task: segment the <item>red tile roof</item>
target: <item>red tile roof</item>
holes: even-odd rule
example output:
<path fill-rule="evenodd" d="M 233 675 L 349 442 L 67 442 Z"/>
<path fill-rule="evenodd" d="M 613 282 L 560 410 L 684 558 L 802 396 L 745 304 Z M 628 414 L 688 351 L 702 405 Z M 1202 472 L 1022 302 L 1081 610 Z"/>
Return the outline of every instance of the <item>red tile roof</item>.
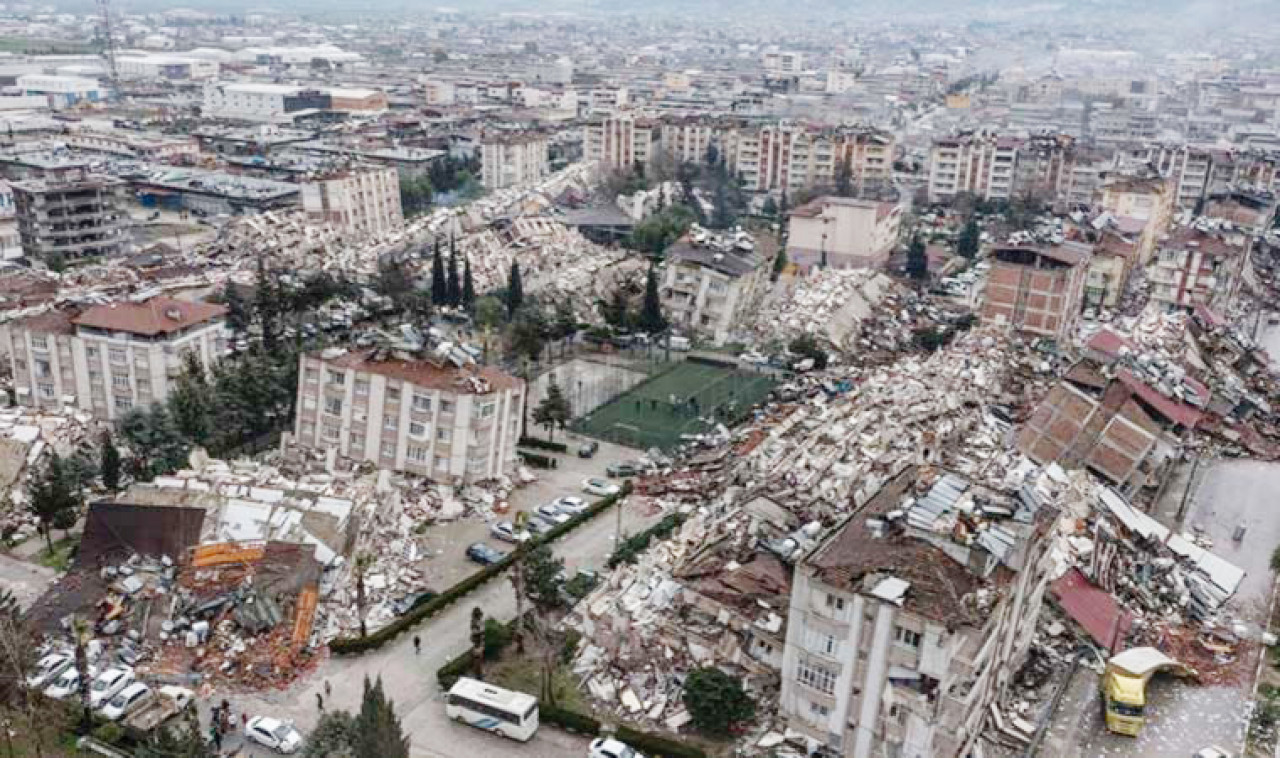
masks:
<path fill-rule="evenodd" d="M 148 336 L 153 336 L 171 333 L 224 316 L 228 309 L 221 305 L 186 301 L 165 297 L 155 297 L 143 303 L 116 303 L 92 307 L 73 320 L 76 325 Z"/>
<path fill-rule="evenodd" d="M 1117 373 L 1117 377 L 1141 399 L 1159 413 L 1174 423 L 1193 429 L 1203 419 L 1203 413 L 1194 407 L 1165 396 L 1145 383 L 1127 369 L 1122 368 Z M 1205 397 L 1207 390 L 1203 389 L 1203 385 L 1193 381 L 1193 385 L 1201 396 Z"/>
<path fill-rule="evenodd" d="M 1113 652 L 1123 644 L 1133 620 L 1132 613 L 1119 606 L 1112 595 L 1092 584 L 1078 569 L 1073 567 L 1064 575 L 1052 583 L 1051 590 L 1065 612 L 1082 627 L 1101 647 Z"/>
<path fill-rule="evenodd" d="M 376 349 L 348 351 L 339 357 L 325 359 L 319 352 L 307 356 L 333 368 L 349 368 L 411 383 L 422 388 L 452 391 L 462 394 L 476 394 L 467 383 L 467 378 L 474 376 L 487 381 L 493 391 L 517 389 L 522 385 L 522 380 L 494 368 L 485 366 L 459 368 L 451 364 L 439 365 L 425 359 L 407 360 L 390 356 L 381 360 L 374 359 Z"/>

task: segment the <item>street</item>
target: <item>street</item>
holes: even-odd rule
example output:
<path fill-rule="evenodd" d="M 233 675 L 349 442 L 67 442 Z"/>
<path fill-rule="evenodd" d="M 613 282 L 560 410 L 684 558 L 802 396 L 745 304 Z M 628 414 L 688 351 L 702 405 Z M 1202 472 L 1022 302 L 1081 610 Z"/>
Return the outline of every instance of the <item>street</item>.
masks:
<path fill-rule="evenodd" d="M 48 588 L 58 574 L 52 569 L 33 563 L 0 554 L 0 586 L 13 594 L 20 608 L 25 609 L 41 594 Z M 43 548 L 43 543 L 36 537 L 34 543 Z"/>
<path fill-rule="evenodd" d="M 316 693 L 323 693 L 327 681 L 332 688 L 332 698 L 326 698 L 325 707 L 359 710 L 364 679 L 381 676 L 387 696 L 393 701 L 405 732 L 412 737 L 411 755 L 455 758 L 462 755 L 515 756 L 546 758 L 585 754 L 586 740 L 550 727 L 541 729 L 529 743 L 512 742 L 447 720 L 435 678 L 435 670 L 467 648 L 471 608 L 480 607 L 491 617 L 507 620 L 515 616 L 515 602 L 511 584 L 504 578 L 492 582 L 415 629 L 422 642 L 422 654 L 414 655 L 411 633 L 380 650 L 352 658 L 331 658 L 320 663 L 315 672 L 283 691 L 239 696 L 217 692 L 202 705 L 202 716 L 208 724 L 208 706 L 227 698 L 238 723 L 240 712 L 290 719 L 305 736 L 318 719 Z M 525 509 L 563 494 L 582 494 L 572 485 L 591 473 L 598 475 L 609 460 L 620 460 L 635 453 L 603 443 L 601 453 L 588 462 L 571 455 L 559 457 L 561 467 L 543 481 L 515 492 L 512 506 Z M 613 548 L 618 519 L 611 510 L 573 531 L 554 546 L 557 555 L 565 558 L 567 567 L 602 567 Z M 622 507 L 622 532 L 633 534 L 656 522 L 660 515 L 643 511 L 635 497 Z M 273 755 L 256 745 L 240 753 L 249 756 Z M 224 742 L 224 750 L 240 746 L 239 736 Z M 466 548 L 463 543 L 451 547 L 458 552 Z"/>

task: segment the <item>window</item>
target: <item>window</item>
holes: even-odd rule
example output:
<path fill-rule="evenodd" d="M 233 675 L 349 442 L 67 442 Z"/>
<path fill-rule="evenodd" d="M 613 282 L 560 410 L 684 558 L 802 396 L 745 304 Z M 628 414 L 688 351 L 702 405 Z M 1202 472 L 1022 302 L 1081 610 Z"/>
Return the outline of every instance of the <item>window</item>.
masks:
<path fill-rule="evenodd" d="M 47 337 L 44 335 L 31 335 L 31 344 L 33 349 L 40 350 L 48 350 Z"/>
<path fill-rule="evenodd" d="M 40 383 L 38 387 L 41 397 L 46 398 L 53 398 L 55 395 L 55 386 L 50 383 Z"/>
<path fill-rule="evenodd" d="M 842 598 L 829 594 L 826 597 L 826 607 L 839 611 L 843 611 L 845 606 L 845 600 Z"/>
<path fill-rule="evenodd" d="M 127 351 L 123 348 L 112 347 L 109 350 L 110 361 L 114 363 L 123 363 L 127 361 Z"/>
<path fill-rule="evenodd" d="M 387 387 L 386 392 L 386 399 L 389 401 L 399 401 L 401 394 L 399 387 Z"/>
<path fill-rule="evenodd" d="M 818 717 L 825 718 L 829 716 L 830 712 L 830 708 L 823 704 L 811 701 L 809 704 L 811 714 Z"/>
<path fill-rule="evenodd" d="M 132 407 L 132 398 L 121 396 L 117 396 L 114 400 L 116 409 L 120 411 L 129 411 Z"/>
<path fill-rule="evenodd" d="M 342 411 L 342 400 L 339 398 L 326 398 L 325 405 L 325 412 L 331 415 L 341 415 Z"/>
<path fill-rule="evenodd" d="M 802 662 L 797 665 L 797 679 L 800 683 L 825 694 L 834 694 L 836 678 L 835 673 L 823 667 L 809 663 Z"/>
<path fill-rule="evenodd" d="M 369 382 L 366 380 L 357 380 L 354 386 L 355 394 L 359 396 L 364 396 L 368 395 L 369 389 Z"/>
<path fill-rule="evenodd" d="M 26 360 L 22 358 L 14 358 L 15 367 L 19 370 L 26 370 Z"/>
<path fill-rule="evenodd" d="M 338 426 L 330 424 L 323 425 L 322 434 L 324 440 L 336 442 L 339 438 L 340 430 Z"/>
<path fill-rule="evenodd" d="M 437 441 L 444 442 L 449 442 L 451 439 L 451 430 L 442 428 L 437 430 L 437 436 L 436 434 Z"/>
<path fill-rule="evenodd" d="M 440 411 L 443 413 L 452 413 L 454 409 L 454 402 L 446 400 L 441 400 L 440 405 Z"/>
<path fill-rule="evenodd" d="M 385 458 L 394 458 L 396 451 L 396 443 L 388 441 L 384 441 L 381 445 L 380 452 L 381 456 Z"/>
<path fill-rule="evenodd" d="M 416 411 L 430 412 L 431 408 L 431 398 L 423 395 L 414 394 L 413 399 L 413 409 Z"/>
<path fill-rule="evenodd" d="M 349 443 L 352 448 L 362 448 L 364 444 L 364 437 L 362 434 L 352 433 L 349 439 Z"/>
<path fill-rule="evenodd" d="M 317 406 L 317 402 L 315 397 L 307 396 L 303 398 L 302 402 L 304 410 L 314 410 Z"/>
<path fill-rule="evenodd" d="M 327 375 L 329 383 L 337 385 L 344 385 L 346 376 L 341 372 L 329 371 Z"/>
<path fill-rule="evenodd" d="M 51 366 L 50 362 L 46 360 L 36 359 L 34 362 L 34 373 L 37 378 L 47 377 L 51 375 Z"/>
<path fill-rule="evenodd" d="M 409 432 L 411 436 L 421 438 L 427 434 L 427 427 L 425 424 L 418 422 L 411 422 Z"/>
<path fill-rule="evenodd" d="M 101 372 L 94 371 L 90 371 L 88 375 L 91 385 L 98 385 L 102 384 L 103 376 Z"/>
<path fill-rule="evenodd" d="M 407 459 L 411 460 L 418 463 L 427 463 L 429 459 L 427 447 L 415 446 L 412 445 L 407 448 Z"/>
<path fill-rule="evenodd" d="M 448 457 L 437 456 L 435 459 L 435 469 L 448 469 L 449 465 Z"/>
<path fill-rule="evenodd" d="M 387 430 L 398 430 L 398 418 L 394 415 L 386 415 L 384 418 L 383 428 Z"/>
<path fill-rule="evenodd" d="M 305 437 L 310 437 L 314 432 L 314 424 L 308 422 L 304 422 L 300 428 L 300 434 Z"/>
<path fill-rule="evenodd" d="M 129 375 L 125 374 L 112 374 L 112 386 L 118 389 L 128 389 L 130 385 Z"/>
<path fill-rule="evenodd" d="M 92 359 L 97 359 L 99 355 L 99 351 L 97 347 L 93 346 L 87 346 L 85 350 L 87 358 Z"/>
<path fill-rule="evenodd" d="M 900 627 L 895 627 L 895 643 L 913 648 L 918 648 L 921 642 L 922 633 Z"/>
<path fill-rule="evenodd" d="M 317 383 L 319 376 L 318 371 L 312 369 L 308 369 L 305 371 L 304 378 L 306 383 Z"/>
<path fill-rule="evenodd" d="M 136 382 L 136 386 L 139 391 L 146 392 L 150 392 L 150 384 L 148 379 L 141 377 L 139 377 Z"/>
<path fill-rule="evenodd" d="M 488 403 L 480 406 L 479 417 L 483 419 L 489 418 L 494 415 L 496 407 L 496 403 Z"/>

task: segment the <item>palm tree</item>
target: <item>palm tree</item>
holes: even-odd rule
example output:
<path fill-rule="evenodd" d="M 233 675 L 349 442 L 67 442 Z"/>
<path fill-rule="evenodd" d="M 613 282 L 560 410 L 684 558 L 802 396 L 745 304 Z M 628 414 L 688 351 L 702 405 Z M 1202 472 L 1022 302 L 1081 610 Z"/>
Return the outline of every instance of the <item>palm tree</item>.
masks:
<path fill-rule="evenodd" d="M 361 637 L 367 637 L 366 612 L 366 601 L 365 574 L 367 570 L 373 563 L 373 557 L 367 553 L 362 553 L 357 556 L 355 563 L 356 583 L 356 598 L 357 610 L 359 618 L 360 632 Z"/>
<path fill-rule="evenodd" d="M 92 628 L 87 621 L 75 615 L 72 620 L 71 627 L 74 645 L 74 661 L 78 676 L 78 683 L 79 693 L 83 710 L 82 723 L 87 729 L 93 722 L 90 694 L 90 682 L 86 648 L 87 641 L 92 638 Z"/>

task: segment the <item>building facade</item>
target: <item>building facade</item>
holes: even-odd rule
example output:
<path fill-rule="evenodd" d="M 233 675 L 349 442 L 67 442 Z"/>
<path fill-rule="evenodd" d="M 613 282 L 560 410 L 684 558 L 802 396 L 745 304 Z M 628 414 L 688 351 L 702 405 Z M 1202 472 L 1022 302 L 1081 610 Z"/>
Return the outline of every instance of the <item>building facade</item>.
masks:
<path fill-rule="evenodd" d="M 229 332 L 225 324 L 225 306 L 183 301 L 157 296 L 142 303 L 118 303 L 91 307 L 84 310 L 52 310 L 0 326 L 0 347 L 13 373 L 18 402 L 26 406 L 44 408 L 74 407 L 106 420 L 118 419 L 132 409 L 165 400 L 189 353 L 195 355 L 204 366 L 210 366 L 227 351 Z"/>
<path fill-rule="evenodd" d="M 988 201 L 1010 200 L 1014 194 L 1015 169 L 1018 157 L 1018 141 L 987 134 L 966 134 L 935 141 L 930 152 L 928 183 L 928 198 L 931 203 L 946 202 L 964 193 Z"/>
<path fill-rule="evenodd" d="M 618 113 L 589 122 L 584 128 L 584 160 L 597 162 L 603 171 L 629 170 L 638 165 L 646 168 L 656 156 L 659 148 L 661 132 L 658 122 L 629 113 Z"/>
<path fill-rule="evenodd" d="M 1223 233 L 1182 226 L 1161 243 L 1148 271 L 1151 299 L 1169 310 L 1190 310 L 1200 303 L 1223 313 L 1237 294 L 1248 262 L 1253 240 L 1251 236 L 1236 232 Z"/>
<path fill-rule="evenodd" d="M 898 240 L 902 210 L 901 206 L 895 203 L 823 196 L 793 210 L 789 217 L 787 252 L 788 260 L 805 269 L 818 265 L 834 268 L 855 268 L 878 267 L 886 263 Z"/>
<path fill-rule="evenodd" d="M 378 235 L 401 231 L 404 226 L 398 171 L 390 167 L 363 166 L 340 171 L 336 174 L 302 184 L 301 193 L 302 204 L 309 220 L 318 223 L 327 223 L 336 228 L 365 234 Z"/>
<path fill-rule="evenodd" d="M 301 358 L 295 437 L 301 446 L 335 451 L 344 456 L 373 463 L 382 468 L 422 475 L 441 482 L 466 483 L 493 479 L 512 471 L 516 463 L 516 446 L 521 430 L 525 394 L 523 381 L 491 368 L 474 366 L 465 358 L 455 361 L 457 350 L 423 357 L 377 349 L 348 352 L 339 350 L 305 355 Z"/>
<path fill-rule="evenodd" d="M 681 240 L 666 251 L 667 264 L 663 270 L 660 291 L 668 319 L 674 328 L 687 334 L 706 338 L 719 345 L 730 341 L 737 326 L 744 323 L 752 309 L 756 307 L 767 283 L 766 262 L 754 252 L 722 251 L 696 246 L 687 240 Z"/>
<path fill-rule="evenodd" d="M 123 251 L 128 241 L 128 217 L 124 209 L 128 185 L 119 179 L 76 171 L 45 179 L 33 179 L 12 183 L 15 212 L 24 253 L 27 257 L 49 262 L 113 256 Z"/>
<path fill-rule="evenodd" d="M 1174 212 L 1174 194 L 1172 177 L 1124 174 L 1115 174 L 1106 177 L 1101 190 L 1101 208 L 1111 214 L 1127 229 L 1138 232 L 1138 264 L 1145 265 L 1149 261 L 1159 238 L 1168 230 Z"/>
<path fill-rule="evenodd" d="M 812 187 L 835 187 L 842 166 L 847 166 L 851 188 L 858 193 L 891 185 L 895 143 L 891 134 L 873 129 L 819 129 L 800 123 L 784 121 L 777 124 L 736 129 L 731 135 L 725 156 L 730 173 L 741 178 L 747 191 L 777 193 Z"/>
<path fill-rule="evenodd" d="M 992 250 L 988 258 L 991 263 L 984 292 L 980 314 L 983 321 L 1008 327 L 1027 334 L 1062 341 L 1070 334 L 1080 315 L 1086 278 L 1091 256 L 1091 246 L 1081 243 L 1068 242 L 1061 245 L 1038 247 L 998 247 Z"/>
<path fill-rule="evenodd" d="M 535 184 L 548 176 L 550 172 L 549 162 L 548 141 L 545 135 L 530 133 L 511 135 L 494 135 L 484 139 L 481 147 L 482 185 L 491 190 Z"/>

